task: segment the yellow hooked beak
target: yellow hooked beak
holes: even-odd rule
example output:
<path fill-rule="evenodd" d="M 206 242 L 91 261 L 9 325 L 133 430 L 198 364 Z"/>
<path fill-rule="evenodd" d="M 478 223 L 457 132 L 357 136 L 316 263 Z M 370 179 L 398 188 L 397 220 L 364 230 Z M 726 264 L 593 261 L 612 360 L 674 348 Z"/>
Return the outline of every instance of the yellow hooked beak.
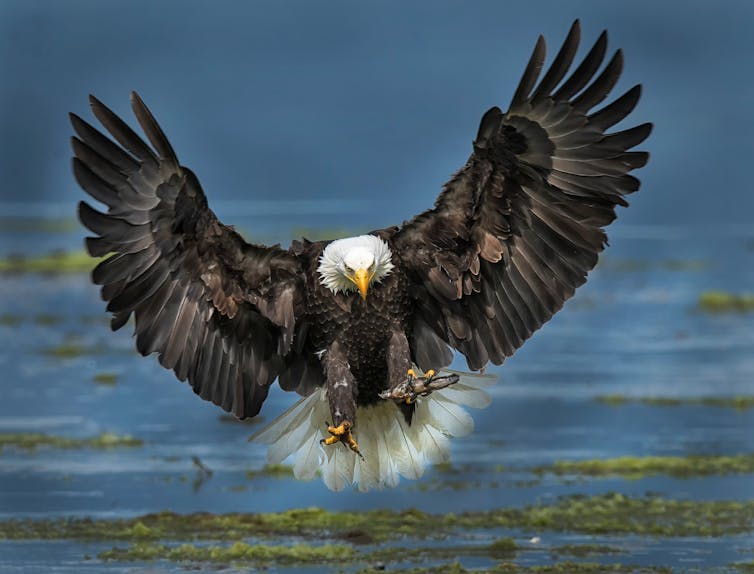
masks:
<path fill-rule="evenodd" d="M 356 270 L 353 277 L 354 282 L 357 286 L 361 294 L 362 299 L 366 299 L 370 277 L 366 269 L 361 268 Z"/>

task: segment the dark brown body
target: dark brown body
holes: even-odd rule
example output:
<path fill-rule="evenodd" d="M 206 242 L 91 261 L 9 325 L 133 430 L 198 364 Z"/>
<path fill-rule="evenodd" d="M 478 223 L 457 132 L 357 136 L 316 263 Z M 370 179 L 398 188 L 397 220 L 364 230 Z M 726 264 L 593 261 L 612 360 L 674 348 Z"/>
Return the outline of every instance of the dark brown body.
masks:
<path fill-rule="evenodd" d="M 317 356 L 320 360 L 324 382 L 327 386 L 334 425 L 338 425 L 344 420 L 355 422 L 356 406 L 370 405 L 380 400 L 379 393 L 403 381 L 411 364 L 409 341 L 414 304 L 409 292 L 409 281 L 394 256 L 393 262 L 396 267 L 382 282 L 372 284 L 364 300 L 357 291 L 346 293 L 334 293 L 320 283 L 317 272 L 310 273 L 306 301 L 307 312 L 306 321 L 310 326 L 306 335 L 305 354 Z M 310 244 L 310 251 L 305 254 L 310 268 L 315 268 L 325 244 Z"/>

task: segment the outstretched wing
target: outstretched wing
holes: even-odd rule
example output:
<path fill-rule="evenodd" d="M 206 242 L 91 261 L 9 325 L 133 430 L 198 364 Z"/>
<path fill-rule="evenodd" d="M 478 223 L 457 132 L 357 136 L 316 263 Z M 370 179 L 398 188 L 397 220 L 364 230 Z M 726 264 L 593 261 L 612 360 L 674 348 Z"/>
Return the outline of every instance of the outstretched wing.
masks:
<path fill-rule="evenodd" d="M 83 224 L 96 235 L 85 240 L 91 256 L 111 255 L 94 269 L 92 276 L 113 315 L 111 323 L 113 330 L 121 328 L 134 313 L 137 350 L 143 355 L 158 352 L 161 365 L 174 370 L 179 380 L 188 380 L 196 393 L 241 418 L 257 415 L 270 385 L 284 367 L 283 355 L 289 354 L 303 298 L 300 263 L 294 255 L 277 247 L 249 245 L 232 229 L 220 223 L 209 207 L 195 174 L 180 165 L 168 140 L 137 93 L 131 95 L 132 110 L 152 146 L 151 148 L 116 115 L 92 96 L 90 100 L 93 113 L 120 146 L 76 115 L 70 114 L 77 137 L 73 137 L 73 171 L 78 182 L 90 196 L 109 207 L 106 214 L 81 201 L 78 214 Z"/>
<path fill-rule="evenodd" d="M 624 196 L 639 189 L 639 181 L 628 172 L 647 163 L 648 153 L 631 150 L 650 134 L 651 123 L 608 134 L 604 132 L 631 113 L 641 95 L 638 84 L 606 107 L 591 111 L 605 99 L 621 75 L 623 59 L 619 50 L 596 78 L 606 51 L 607 36 L 604 32 L 576 70 L 564 81 L 579 45 L 580 28 L 577 20 L 548 71 L 536 86 L 545 56 L 545 43 L 541 35 L 507 112 L 494 107 L 483 116 L 470 160 L 444 187 L 434 207 L 393 232 L 390 239 L 405 268 L 420 287 L 416 290 L 417 307 L 412 344 L 415 359 L 424 369 L 448 363 L 451 357 L 445 341 L 465 355 L 471 368 L 481 369 L 489 360 L 498 365 L 555 314 L 585 280 L 607 242 L 604 227 L 615 219 L 615 205 L 627 206 Z"/>

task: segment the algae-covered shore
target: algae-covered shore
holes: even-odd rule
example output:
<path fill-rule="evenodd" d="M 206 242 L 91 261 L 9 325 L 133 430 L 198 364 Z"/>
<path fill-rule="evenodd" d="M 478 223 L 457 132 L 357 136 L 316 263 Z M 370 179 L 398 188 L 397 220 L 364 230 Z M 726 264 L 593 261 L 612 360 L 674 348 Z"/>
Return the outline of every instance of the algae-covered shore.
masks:
<path fill-rule="evenodd" d="M 731 293 L 719 290 L 710 290 L 702 293 L 699 298 L 698 306 L 700 310 L 712 313 L 745 312 L 750 312 L 754 311 L 754 293 Z"/>
<path fill-rule="evenodd" d="M 619 406 L 635 404 L 639 404 L 647 406 L 666 407 L 695 406 L 723 408 L 729 408 L 737 410 L 746 410 L 754 408 L 754 395 L 716 396 L 684 397 L 655 396 L 635 397 L 617 394 L 595 396 L 595 401 L 611 406 Z"/>
<path fill-rule="evenodd" d="M 754 502 L 677 500 L 653 496 L 633 497 L 612 493 L 598 496 L 569 496 L 552 503 L 474 512 L 435 514 L 416 510 L 327 511 L 319 508 L 296 509 L 278 513 L 182 514 L 163 512 L 126 519 L 61 518 L 57 519 L 15 519 L 0 521 L 0 540 L 67 540 L 116 543 L 111 549 L 99 552 L 98 559 L 122 562 L 164 560 L 192 563 L 268 565 L 340 564 L 412 564 L 421 571 L 423 562 L 436 561 L 436 568 L 449 568 L 461 556 L 482 556 L 491 563 L 486 572 L 644 572 L 671 571 L 661 567 L 640 567 L 615 563 L 571 562 L 575 558 L 623 554 L 622 548 L 603 544 L 540 545 L 538 535 L 548 537 L 548 532 L 569 532 L 596 536 L 719 537 L 754 531 Z M 548 566 L 522 567 L 509 561 L 525 553 L 545 553 L 557 560 Z M 468 572 L 459 563 L 446 571 Z M 493 534 L 500 531 L 514 533 L 513 537 Z"/>
<path fill-rule="evenodd" d="M 10 255 L 0 259 L 0 273 L 26 273 L 59 274 L 84 273 L 91 271 L 105 257 L 92 257 L 84 251 L 56 251 L 45 254 L 39 255 Z"/>
<path fill-rule="evenodd" d="M 512 473 L 520 476 L 528 473 L 534 476 L 531 480 L 535 482 L 544 476 L 551 476 L 562 479 L 620 477 L 631 480 L 663 475 L 675 478 L 696 478 L 715 475 L 719 476 L 754 473 L 754 453 L 743 453 L 734 455 L 703 454 L 679 456 L 660 455 L 640 456 L 622 456 L 598 459 L 558 460 L 548 464 L 529 467 L 507 467 L 503 465 L 496 465 L 489 467 L 464 465 L 456 466 L 446 463 L 435 465 L 435 477 L 415 486 L 419 490 L 435 490 L 444 489 L 459 490 L 470 487 L 469 475 L 499 477 Z M 516 484 L 522 487 L 526 481 L 519 478 Z M 491 482 L 489 486 L 505 486 L 497 482 Z"/>
<path fill-rule="evenodd" d="M 533 468 L 533 472 L 538 474 L 571 475 L 587 477 L 621 476 L 625 478 L 636 479 L 656 475 L 666 475 L 678 478 L 687 478 L 711 475 L 745 474 L 754 472 L 754 453 L 734 455 L 644 456 L 646 457 L 625 456 L 608 459 L 592 459 L 568 461 L 557 461 L 551 464 Z"/>
<path fill-rule="evenodd" d="M 15 519 L 0 521 L 0 539 L 47 539 L 152 541 L 163 540 L 242 540 L 247 538 L 274 539 L 284 536 L 346 540 L 357 535 L 360 540 L 377 542 L 407 538 L 426 539 L 485 529 L 503 528 L 539 532 L 543 531 L 574 532 L 597 535 L 630 534 L 650 536 L 720 536 L 754 531 L 754 501 L 694 501 L 651 496 L 635 497 L 615 493 L 593 496 L 567 496 L 551 504 L 540 504 L 473 512 L 435 514 L 417 510 L 328 511 L 320 508 L 297 509 L 274 513 L 243 514 L 221 514 L 201 513 L 184 515 L 171 512 L 156 513 L 128 519 Z"/>
<path fill-rule="evenodd" d="M 543 553 L 544 549 L 520 547 L 510 538 L 505 538 L 503 544 L 453 546 L 361 548 L 339 544 L 326 544 L 315 546 L 303 544 L 283 545 L 250 544 L 239 542 L 226 546 L 169 545 L 145 543 L 138 543 L 126 548 L 117 547 L 99 554 L 99 560 L 122 562 L 164 560 L 195 564 L 210 563 L 218 567 L 229 564 L 241 567 L 254 566 L 262 568 L 288 566 L 338 565 L 341 573 L 344 566 L 358 567 L 357 574 L 372 574 L 387 570 L 407 574 L 513 574 L 518 573 L 545 574 L 670 573 L 670 568 L 658 566 L 645 566 L 618 563 L 577 562 L 572 560 L 556 561 L 548 565 L 526 566 L 510 561 L 520 552 Z M 486 567 L 467 568 L 462 565 L 458 557 L 479 556 L 491 565 Z M 592 548 L 587 544 L 582 554 L 577 547 L 570 548 L 574 556 L 588 556 Z M 551 551 L 557 555 L 560 549 L 556 548 Z M 428 563 L 432 566 L 416 565 Z"/>
<path fill-rule="evenodd" d="M 0 433 L 0 451 L 7 448 L 13 448 L 33 451 L 42 447 L 71 450 L 84 448 L 101 449 L 108 449 L 124 447 L 129 448 L 143 446 L 143 441 L 128 435 L 118 435 L 114 433 L 104 433 L 91 437 L 80 438 L 59 436 L 40 433 Z"/>

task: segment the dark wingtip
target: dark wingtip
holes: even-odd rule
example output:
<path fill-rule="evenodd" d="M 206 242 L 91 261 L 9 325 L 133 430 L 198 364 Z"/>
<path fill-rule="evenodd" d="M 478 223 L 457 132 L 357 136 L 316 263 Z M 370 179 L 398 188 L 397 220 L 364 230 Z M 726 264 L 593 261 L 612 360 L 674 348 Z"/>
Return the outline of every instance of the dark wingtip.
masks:
<path fill-rule="evenodd" d="M 69 112 L 69 120 L 72 127 L 77 134 L 81 133 L 80 132 L 81 126 L 85 123 L 83 119 L 79 116 L 73 112 Z"/>
<path fill-rule="evenodd" d="M 86 137 L 82 135 L 86 131 L 89 124 L 78 115 L 76 113 L 70 112 L 69 114 L 69 118 L 71 125 L 76 133 L 84 139 Z"/>
<path fill-rule="evenodd" d="M 151 112 L 136 91 L 131 91 L 130 100 L 132 110 L 147 137 L 158 154 L 161 160 L 166 161 L 171 163 L 174 169 L 179 169 L 178 162 L 175 152 L 161 128 Z"/>
<path fill-rule="evenodd" d="M 83 119 L 78 115 L 73 112 L 69 113 L 69 118 L 72 126 L 77 135 L 83 140 L 87 140 L 90 136 L 92 131 L 96 131 Z"/>
<path fill-rule="evenodd" d="M 509 110 L 513 110 L 528 98 L 530 93 L 534 87 L 542 69 L 546 55 L 546 42 L 544 36 L 540 34 L 531 55 L 520 81 L 509 106 Z"/>
<path fill-rule="evenodd" d="M 137 116 L 137 120 L 139 114 L 143 113 L 147 116 L 154 122 L 154 118 L 146 105 L 142 99 L 136 91 L 130 91 L 129 101 L 132 109 Z"/>
<path fill-rule="evenodd" d="M 89 93 L 89 101 L 90 107 L 95 116 L 102 122 L 101 117 L 102 112 L 110 112 L 106 105 L 93 95 Z"/>

